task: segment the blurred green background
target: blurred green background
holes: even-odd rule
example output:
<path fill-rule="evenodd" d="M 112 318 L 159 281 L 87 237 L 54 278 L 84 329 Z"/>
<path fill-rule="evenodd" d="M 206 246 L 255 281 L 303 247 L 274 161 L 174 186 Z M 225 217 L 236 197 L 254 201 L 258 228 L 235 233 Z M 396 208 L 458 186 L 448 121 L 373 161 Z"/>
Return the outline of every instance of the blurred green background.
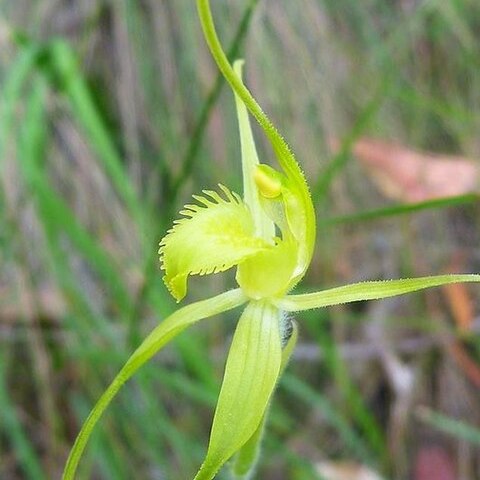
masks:
<path fill-rule="evenodd" d="M 193 0 L 1 0 L 0 13 L 0 479 L 59 479 L 64 461 L 85 416 L 141 338 L 176 307 L 163 284 L 157 257 L 158 242 L 190 195 L 222 183 L 241 193 L 240 149 L 232 95 L 219 78 L 202 38 Z M 222 40 L 232 56 L 246 58 L 246 81 L 291 145 L 306 172 L 317 211 L 319 231 L 315 260 L 298 293 L 359 280 L 480 270 L 478 206 L 471 195 L 413 205 L 387 199 L 352 152 L 360 138 L 375 138 L 422 150 L 470 157 L 476 169 L 480 152 L 480 3 L 476 0 L 216 0 L 212 5 Z M 276 395 L 256 478 L 277 480 L 363 478 L 356 475 L 361 465 L 385 479 L 480 479 L 480 405 L 478 288 L 429 291 L 388 301 L 352 305 L 298 315 L 302 339 Z M 78 479 L 190 479 L 202 460 L 237 311 L 207 321 L 181 335 L 128 383 L 102 420 L 82 462 Z M 191 280 L 188 302 L 234 287 L 234 272 Z M 273 162 L 272 152 L 257 128 L 261 159 Z M 436 464 L 453 477 L 440 477 L 424 466 Z M 332 477 L 327 468 L 350 471 L 345 477 Z"/>

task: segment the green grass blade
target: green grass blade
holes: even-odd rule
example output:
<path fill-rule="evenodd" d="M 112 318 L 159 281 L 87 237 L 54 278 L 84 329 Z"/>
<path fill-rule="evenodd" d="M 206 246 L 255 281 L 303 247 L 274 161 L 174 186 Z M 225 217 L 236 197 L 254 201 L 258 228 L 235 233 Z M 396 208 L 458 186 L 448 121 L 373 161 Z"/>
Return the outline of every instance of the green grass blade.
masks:
<path fill-rule="evenodd" d="M 331 375 L 336 387 L 339 391 L 343 410 L 346 417 L 354 424 L 354 428 L 361 432 L 362 436 L 365 440 L 365 444 L 368 449 L 375 457 L 379 459 L 378 463 L 388 465 L 389 457 L 386 439 L 382 428 L 374 414 L 368 406 L 359 389 L 352 380 L 346 365 L 338 350 L 336 342 L 322 321 L 316 327 L 319 345 L 323 348 L 326 368 Z"/>
<path fill-rule="evenodd" d="M 464 422 L 451 418 L 440 413 L 435 412 L 427 408 L 418 408 L 418 416 L 422 421 L 438 430 L 451 436 L 459 440 L 464 440 L 476 446 L 480 446 L 480 429 L 474 427 Z"/>
<path fill-rule="evenodd" d="M 141 203 L 131 181 L 126 172 L 119 154 L 91 95 L 88 87 L 79 68 L 75 54 L 65 41 L 55 41 L 49 48 L 53 72 L 58 78 L 71 103 L 72 112 L 84 129 L 103 164 L 106 171 L 120 195 L 138 223 L 141 234 L 149 231 L 147 220 L 149 218 L 148 211 Z"/>
<path fill-rule="evenodd" d="M 48 179 L 43 165 L 44 157 L 44 148 L 41 144 L 45 136 L 45 120 L 32 123 L 30 119 L 45 115 L 45 98 L 46 90 L 44 82 L 37 79 L 32 94 L 28 101 L 30 113 L 24 127 L 25 134 L 19 143 L 20 165 L 27 184 L 34 195 L 37 202 L 44 224 L 48 221 L 58 236 L 66 232 L 73 244 L 104 281 L 105 286 L 110 292 L 121 312 L 126 315 L 131 307 L 130 296 L 112 260 L 109 256 L 78 221 L 74 213 L 60 196 L 55 192 L 55 188 Z"/>
<path fill-rule="evenodd" d="M 16 410 L 14 405 L 8 394 L 6 374 L 6 356 L 4 352 L 0 350 L 0 429 L 6 437 L 10 441 L 24 473 L 26 479 L 37 480 L 46 480 L 46 476 L 43 470 L 34 448 L 23 428 L 18 418 Z"/>
<path fill-rule="evenodd" d="M 0 172 L 3 167 L 5 150 L 14 119 L 14 110 L 17 103 L 20 98 L 24 84 L 35 65 L 42 50 L 38 45 L 32 45 L 20 52 L 14 63 L 10 68 L 3 84 L 2 90 L 0 93 L 0 109 L 1 113 L 0 118 Z"/>
<path fill-rule="evenodd" d="M 322 411 L 326 420 L 338 433 L 347 448 L 358 457 L 368 461 L 372 461 L 372 456 L 366 447 L 365 443 L 358 433 L 351 427 L 346 419 L 336 409 L 330 402 L 327 397 L 317 392 L 311 387 L 296 377 L 290 374 L 285 374 L 280 383 L 281 387 L 285 389 L 291 394 L 300 399 L 307 404 Z"/>
<path fill-rule="evenodd" d="M 319 223 L 329 226 L 333 225 L 353 223 L 368 221 L 415 213 L 421 211 L 433 209 L 445 208 L 474 203 L 480 201 L 480 194 L 468 194 L 456 196 L 436 199 L 411 204 L 395 205 L 383 208 L 347 215 L 325 219 Z"/>

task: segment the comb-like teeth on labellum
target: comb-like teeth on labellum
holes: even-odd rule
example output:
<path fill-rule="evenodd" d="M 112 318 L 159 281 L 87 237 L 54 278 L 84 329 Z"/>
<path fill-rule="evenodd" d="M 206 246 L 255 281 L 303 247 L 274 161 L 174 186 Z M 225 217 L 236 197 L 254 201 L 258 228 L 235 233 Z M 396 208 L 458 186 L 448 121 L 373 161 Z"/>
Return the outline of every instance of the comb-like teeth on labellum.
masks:
<path fill-rule="evenodd" d="M 165 272 L 164 281 L 173 297 L 179 302 L 185 295 L 187 290 L 187 275 L 203 275 L 222 272 L 271 247 L 266 241 L 254 236 L 254 227 L 252 217 L 249 210 L 238 194 L 232 192 L 223 185 L 218 185 L 224 196 L 213 190 L 202 190 L 203 195 L 192 196 L 199 204 L 187 204 L 180 213 L 185 217 L 175 221 L 173 226 L 161 241 L 159 250 L 161 267 Z"/>

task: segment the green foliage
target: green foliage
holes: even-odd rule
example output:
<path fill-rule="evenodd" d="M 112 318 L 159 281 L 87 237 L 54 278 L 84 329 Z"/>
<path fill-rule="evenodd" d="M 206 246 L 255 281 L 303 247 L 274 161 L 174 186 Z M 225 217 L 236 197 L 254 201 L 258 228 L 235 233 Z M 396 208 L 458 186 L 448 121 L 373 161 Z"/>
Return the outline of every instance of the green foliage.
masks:
<path fill-rule="evenodd" d="M 225 199 L 215 191 L 203 190 L 204 196 L 193 195 L 199 204 L 187 204 L 180 213 L 187 217 L 177 221 L 160 243 L 160 254 L 165 284 L 177 301 L 182 300 L 187 291 L 187 276 L 193 274 L 203 275 L 221 272 L 237 265 L 239 290 L 225 293 L 229 299 L 220 296 L 192 305 L 195 314 L 187 307 L 176 312 L 161 323 L 133 354 L 94 407 L 84 424 L 67 461 L 63 479 L 73 479 L 82 453 L 96 423 L 122 385 L 155 353 L 193 322 L 247 302 L 247 306 L 238 323 L 230 349 L 213 422 L 207 454 L 195 480 L 211 480 L 231 457 L 239 453 L 233 471 L 248 478 L 253 472 L 256 460 L 255 447 L 261 440 L 265 418 L 272 394 L 281 373 L 282 349 L 289 342 L 291 321 L 285 317 L 285 313 L 343 304 L 355 301 L 387 298 L 432 287 L 462 282 L 480 282 L 480 275 L 449 275 L 385 281 L 371 281 L 303 295 L 286 295 L 302 279 L 310 263 L 315 242 L 315 214 L 305 177 L 287 144 L 243 83 L 240 69 L 231 66 L 218 39 L 208 0 L 196 0 L 205 39 L 216 62 L 235 94 L 242 147 L 242 161 L 245 196 L 244 201 L 221 184 Z M 348 393 L 357 416 L 376 451 L 386 459 L 381 431 L 351 386 Z M 281 172 L 259 162 L 246 110 L 255 118 L 270 142 Z M 274 236 L 276 228 L 281 236 Z"/>
<path fill-rule="evenodd" d="M 57 477 L 74 436 L 93 405 L 145 333 L 166 321 L 174 305 L 161 281 L 155 247 L 181 201 L 191 192 L 223 182 L 237 191 L 240 183 L 239 157 L 231 98 L 219 95 L 224 78 L 208 67 L 192 1 L 97 3 L 84 19 L 73 16 L 73 27 L 57 29 L 65 39 L 46 38 L 55 28 L 55 15 L 43 17 L 41 1 L 21 19 L 22 1 L 7 0 L 0 8 L 0 87 L 0 212 L 1 278 L 14 290 L 5 302 L 24 307 L 24 290 L 32 293 L 34 305 L 42 303 L 37 292 L 44 283 L 52 284 L 65 303 L 59 317 L 22 313 L 14 327 L 2 321 L 0 372 L 0 475 L 36 479 Z M 349 150 L 364 133 L 404 140 L 424 148 L 472 152 L 479 119 L 475 108 L 478 74 L 478 5 L 455 2 L 421 2 L 407 14 L 394 3 L 342 1 L 310 2 L 300 11 L 296 2 L 283 2 L 257 18 L 246 55 L 256 96 L 287 134 L 307 173 L 321 228 L 313 267 L 301 288 L 309 291 L 339 283 L 340 248 L 346 237 L 362 233 L 365 220 L 376 219 L 376 231 L 404 234 L 399 268 L 409 276 L 419 273 L 405 259 L 414 242 L 405 232 L 426 210 L 440 223 L 440 208 L 472 203 L 475 210 L 476 195 L 442 200 L 417 205 L 380 205 L 376 197 L 359 193 L 360 179 Z M 138 372 L 135 381 L 121 392 L 95 434 L 77 478 L 191 478 L 204 457 L 206 437 L 217 396 L 224 355 L 218 355 L 239 312 L 181 335 L 165 353 Z M 260 477 L 277 461 L 291 478 L 314 478 L 313 457 L 288 442 L 314 431 L 322 454 L 353 458 L 374 465 L 388 465 L 365 416 L 377 417 L 363 386 L 355 382 L 348 364 L 344 368 L 348 393 L 364 404 L 337 403 L 328 387 L 335 375 L 334 355 L 342 356 L 340 349 L 332 354 L 332 367 L 308 365 L 315 372 L 305 381 L 303 365 L 283 377 L 271 410 L 258 468 Z M 258 0 L 215 6 L 221 36 L 230 44 L 228 60 L 236 59 Z M 125 77 L 119 75 L 118 54 L 128 48 L 133 58 L 134 89 L 139 148 L 136 164 L 130 127 L 122 123 L 119 92 L 125 93 Z M 347 308 L 336 314 L 331 310 L 300 315 L 308 320 L 325 322 L 326 327 L 302 336 L 324 346 L 338 341 L 329 324 L 337 315 L 367 323 L 368 315 Z M 224 285 L 232 287 L 232 277 L 209 284 L 191 280 L 191 296 L 204 298 Z M 237 456 L 243 473 L 258 456 L 256 438 Z M 326 137 L 340 134 L 341 149 L 331 162 Z M 355 279 L 382 277 L 379 265 L 369 265 Z M 112 42 L 110 26 L 114 21 L 128 26 Z M 346 232 L 339 227 L 324 229 L 324 222 L 345 223 L 357 222 Z M 427 48 L 431 64 L 420 63 L 418 47 Z M 261 141 L 257 147 L 260 159 L 273 157 Z M 453 427 L 451 437 L 461 439 L 473 433 Z M 321 415 L 322 425 L 310 422 L 307 412 Z M 429 316 L 417 295 L 421 317 Z M 344 291 L 350 301 L 359 293 Z M 349 193 L 342 203 L 342 184 Z M 402 224 L 392 217 L 403 213 Z"/>

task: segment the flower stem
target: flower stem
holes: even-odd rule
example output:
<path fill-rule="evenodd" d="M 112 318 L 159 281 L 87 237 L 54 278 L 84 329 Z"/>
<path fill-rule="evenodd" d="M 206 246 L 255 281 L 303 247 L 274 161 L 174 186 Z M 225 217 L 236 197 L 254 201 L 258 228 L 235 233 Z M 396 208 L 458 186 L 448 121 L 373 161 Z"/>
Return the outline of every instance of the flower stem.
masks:
<path fill-rule="evenodd" d="M 286 142 L 241 80 L 234 71 L 222 47 L 217 34 L 213 20 L 209 0 L 197 0 L 197 7 L 205 38 L 215 61 L 225 78 L 239 97 L 243 100 L 248 109 L 258 122 L 265 132 L 276 152 L 278 152 L 280 159 L 284 157 L 294 157 Z M 289 165 L 281 166 L 287 169 Z"/>

